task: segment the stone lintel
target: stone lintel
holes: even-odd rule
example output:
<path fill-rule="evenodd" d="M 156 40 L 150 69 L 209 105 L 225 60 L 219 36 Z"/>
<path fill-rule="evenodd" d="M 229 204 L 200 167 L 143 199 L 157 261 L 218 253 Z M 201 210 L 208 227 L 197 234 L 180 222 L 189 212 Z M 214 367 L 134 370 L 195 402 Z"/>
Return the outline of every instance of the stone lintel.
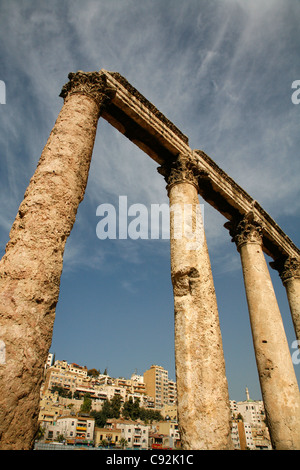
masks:
<path fill-rule="evenodd" d="M 188 156 L 195 168 L 201 168 L 201 173 L 198 177 L 198 188 L 200 196 L 230 221 L 240 220 L 247 214 L 252 211 L 263 227 L 263 251 L 275 260 L 281 257 L 300 258 L 300 250 L 261 206 L 249 195 L 208 156 L 202 150 L 192 150 L 189 146 L 187 137 L 151 103 L 129 83 L 126 79 L 116 72 L 109 72 L 103 69 L 98 74 L 105 76 L 107 86 L 115 89 L 116 93 L 113 99 L 105 108 L 102 113 L 102 117 L 110 123 L 152 158 L 162 167 L 167 166 L 174 162 L 179 154 Z"/>

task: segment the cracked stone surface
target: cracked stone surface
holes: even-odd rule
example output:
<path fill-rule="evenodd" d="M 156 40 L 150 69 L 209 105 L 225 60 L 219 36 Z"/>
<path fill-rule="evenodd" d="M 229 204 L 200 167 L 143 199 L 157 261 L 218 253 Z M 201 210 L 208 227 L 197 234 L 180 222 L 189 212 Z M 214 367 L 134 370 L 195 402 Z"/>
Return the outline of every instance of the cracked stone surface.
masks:
<path fill-rule="evenodd" d="M 84 196 L 100 108 L 94 100 L 82 94 L 73 94 L 64 104 L 42 154 L 36 170 L 27 189 L 11 231 L 5 254 L 0 263 L 0 289 L 1 293 L 0 314 L 1 329 L 0 339 L 5 345 L 5 361 L 0 364 L 0 449 L 31 449 L 37 428 L 40 390 L 44 367 L 51 343 L 56 304 L 58 300 L 65 243 L 74 223 L 78 206 Z"/>
<path fill-rule="evenodd" d="M 171 273 L 174 295 L 175 329 L 176 378 L 177 386 L 179 423 L 182 443 L 184 449 L 231 449 L 232 445 L 230 433 L 230 413 L 228 387 L 225 371 L 225 365 L 216 297 L 207 247 L 202 220 L 198 228 L 202 232 L 200 237 L 201 243 L 193 250 L 186 249 L 191 240 L 183 236 L 177 239 L 174 238 L 176 220 L 174 216 L 171 220 Z M 194 210 L 194 222 L 197 214 L 196 209 L 199 205 L 197 190 L 194 185 L 187 183 L 179 183 L 172 186 L 169 190 L 170 206 L 177 204 L 183 205 L 192 203 Z"/>

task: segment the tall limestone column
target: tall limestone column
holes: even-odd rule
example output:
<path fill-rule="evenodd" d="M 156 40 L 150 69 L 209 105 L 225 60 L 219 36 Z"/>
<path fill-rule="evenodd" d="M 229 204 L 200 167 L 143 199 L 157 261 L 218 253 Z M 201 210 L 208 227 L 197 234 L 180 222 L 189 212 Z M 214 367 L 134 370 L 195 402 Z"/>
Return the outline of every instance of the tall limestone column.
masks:
<path fill-rule="evenodd" d="M 79 72 L 69 75 L 69 81 L 63 88 L 60 96 L 64 97 L 64 103 L 54 127 L 44 148 L 36 170 L 27 189 L 10 233 L 10 240 L 6 247 L 6 252 L 0 263 L 0 342 L 1 346 L 0 363 L 0 449 L 24 450 L 31 449 L 37 429 L 37 421 L 39 409 L 39 396 L 44 367 L 51 344 L 55 310 L 58 299 L 65 244 L 74 223 L 78 206 L 84 197 L 98 120 L 103 106 L 110 100 L 113 91 L 107 88 L 103 77 L 97 72 L 86 73 Z"/>
<path fill-rule="evenodd" d="M 171 274 L 174 296 L 175 330 L 175 354 L 179 425 L 183 448 L 197 450 L 223 450 L 232 448 L 230 422 L 230 411 L 229 398 L 217 304 L 209 257 L 198 196 L 197 169 L 191 166 L 188 158 L 181 154 L 173 164 L 161 167 L 157 170 L 166 178 L 170 207 L 170 228 Z"/>
<path fill-rule="evenodd" d="M 254 345 L 256 360 L 263 399 L 273 448 L 277 450 L 300 450 L 300 399 L 299 390 L 280 311 L 278 306 L 268 268 L 262 249 L 262 227 L 251 212 L 249 214 L 237 224 L 226 223 L 225 225 L 230 231 L 240 253 Z"/>
<path fill-rule="evenodd" d="M 300 259 L 288 257 L 283 260 L 277 260 L 269 264 L 274 268 L 278 270 L 282 282 L 285 287 L 287 294 L 288 301 L 290 309 L 295 332 L 299 345 L 300 339 Z"/>

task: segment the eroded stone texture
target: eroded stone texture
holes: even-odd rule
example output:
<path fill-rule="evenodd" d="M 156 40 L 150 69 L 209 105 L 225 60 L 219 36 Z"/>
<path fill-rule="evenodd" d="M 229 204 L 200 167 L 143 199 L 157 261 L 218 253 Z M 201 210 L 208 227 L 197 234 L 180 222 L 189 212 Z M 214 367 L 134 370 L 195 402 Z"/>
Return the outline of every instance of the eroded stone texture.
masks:
<path fill-rule="evenodd" d="M 66 241 L 74 223 L 78 206 L 84 197 L 98 120 L 103 103 L 110 99 L 111 91 L 106 92 L 105 81 L 96 73 L 83 73 L 69 74 L 70 82 L 63 88 L 61 96 L 66 99 L 42 154 L 36 170 L 27 189 L 10 233 L 10 240 L 6 247 L 6 252 L 0 263 L 0 339 L 5 345 L 5 360 L 0 363 L 0 449 L 30 449 L 36 432 L 39 407 L 39 395 L 44 366 L 51 343 L 56 304 L 58 300 L 64 250 Z"/>
<path fill-rule="evenodd" d="M 277 450 L 300 450 L 300 399 L 298 385 L 281 316 L 275 295 L 267 264 L 262 249 L 262 227 L 250 212 L 240 223 L 227 225 L 240 253 L 251 325 L 254 347 L 262 394 L 273 448 Z"/>
<path fill-rule="evenodd" d="M 230 432 L 230 413 L 228 389 L 216 298 L 211 269 L 197 191 L 197 174 L 199 170 L 189 167 L 188 159 L 180 155 L 175 164 L 168 168 L 164 167 L 159 170 L 167 179 L 171 213 L 170 226 L 171 252 L 171 273 L 174 295 L 175 329 L 175 353 L 179 424 L 183 449 L 214 450 L 228 449 L 232 447 Z M 182 212 L 188 206 L 192 206 L 192 217 L 184 222 L 184 218 L 176 220 L 177 208 L 181 206 Z M 192 233 L 196 233 L 196 221 L 198 217 L 197 238 L 188 238 Z M 183 228 L 188 229 L 186 237 Z"/>

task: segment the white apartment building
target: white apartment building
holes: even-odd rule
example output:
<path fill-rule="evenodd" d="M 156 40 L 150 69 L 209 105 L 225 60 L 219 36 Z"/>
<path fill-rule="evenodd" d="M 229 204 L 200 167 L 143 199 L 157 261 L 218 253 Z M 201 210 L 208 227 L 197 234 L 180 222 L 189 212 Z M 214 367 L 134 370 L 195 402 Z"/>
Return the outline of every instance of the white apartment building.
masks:
<path fill-rule="evenodd" d="M 230 400 L 230 404 L 231 414 L 232 418 L 237 418 L 239 414 L 242 416 L 244 421 L 250 424 L 255 427 L 265 427 L 265 412 L 264 408 L 263 401 L 252 400 L 249 395 L 248 387 L 246 389 L 246 401 L 238 401 Z"/>
<path fill-rule="evenodd" d="M 253 439 L 251 425 L 248 423 L 244 422 L 244 430 L 246 441 L 246 447 L 251 450 L 254 450 L 255 448 L 254 442 Z"/>
<path fill-rule="evenodd" d="M 62 416 L 57 418 L 56 422 L 50 425 L 45 424 L 45 438 L 49 440 L 55 440 L 58 436 L 62 435 L 66 439 L 76 439 L 93 440 L 94 436 L 94 432 L 95 422 L 94 418 L 81 416 L 74 416 Z"/>
<path fill-rule="evenodd" d="M 148 449 L 149 430 L 149 426 L 144 425 L 136 423 L 129 424 L 125 423 L 117 423 L 116 428 L 121 430 L 121 434 L 126 440 L 128 444 L 128 447 L 137 450 L 141 450 Z"/>
<path fill-rule="evenodd" d="M 46 368 L 52 366 L 54 355 L 51 353 L 49 353 L 48 356 L 46 363 Z"/>
<path fill-rule="evenodd" d="M 246 388 L 246 400 L 237 402 L 236 405 L 237 413 L 240 413 L 243 417 L 244 421 L 248 422 L 250 424 L 255 427 L 261 427 L 265 426 L 265 414 L 263 402 L 262 400 L 257 401 L 250 399 L 248 388 Z"/>
<path fill-rule="evenodd" d="M 231 435 L 232 440 L 233 444 L 235 450 L 239 450 L 241 449 L 240 444 L 239 432 L 238 427 L 238 423 L 234 422 L 232 422 Z"/>
<path fill-rule="evenodd" d="M 248 401 L 244 402 L 239 402 L 237 403 L 238 413 L 240 413 L 243 417 L 245 421 L 256 427 L 260 427 L 264 426 L 265 413 L 264 412 L 263 402 L 259 401 Z"/>
<path fill-rule="evenodd" d="M 79 376 L 83 377 L 87 377 L 87 373 L 88 369 L 85 367 L 80 366 L 74 363 L 70 364 L 69 363 L 69 368 L 70 372 L 72 372 L 78 375 Z"/>
<path fill-rule="evenodd" d="M 141 375 L 136 374 L 132 374 L 131 376 L 131 380 L 138 383 L 144 383 L 144 377 Z"/>

